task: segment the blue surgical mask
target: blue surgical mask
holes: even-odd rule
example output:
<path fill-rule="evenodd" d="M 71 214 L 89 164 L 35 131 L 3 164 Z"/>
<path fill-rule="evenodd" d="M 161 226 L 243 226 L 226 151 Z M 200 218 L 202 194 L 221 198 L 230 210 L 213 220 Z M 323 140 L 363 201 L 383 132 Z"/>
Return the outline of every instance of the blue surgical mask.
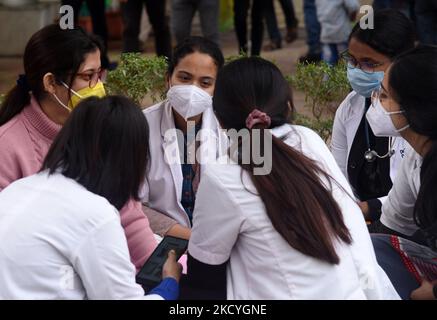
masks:
<path fill-rule="evenodd" d="M 354 91 L 356 91 L 358 94 L 367 98 L 371 96 L 372 91 L 379 89 L 382 81 L 384 77 L 384 72 L 382 71 L 370 73 L 367 73 L 358 68 L 355 68 L 348 66 L 347 72 L 347 76 L 350 83 Z"/>

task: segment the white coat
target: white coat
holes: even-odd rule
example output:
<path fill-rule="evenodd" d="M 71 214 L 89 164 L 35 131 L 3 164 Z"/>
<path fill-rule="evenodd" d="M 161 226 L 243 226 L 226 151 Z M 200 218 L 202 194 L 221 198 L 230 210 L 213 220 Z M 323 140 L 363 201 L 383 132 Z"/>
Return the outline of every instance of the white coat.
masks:
<path fill-rule="evenodd" d="M 331 151 L 338 165 L 347 179 L 348 177 L 347 167 L 348 163 L 349 155 L 357 131 L 365 111 L 365 98 L 353 90 L 345 99 L 338 108 L 335 117 L 331 145 Z M 400 166 L 402 158 L 405 156 L 405 151 L 408 144 L 402 137 L 396 137 L 393 141 L 393 150 L 395 151 L 394 155 L 390 158 L 390 177 L 393 182 L 397 172 L 397 171 Z M 379 199 L 383 202 L 386 197 L 383 197 Z"/>
<path fill-rule="evenodd" d="M 184 227 L 191 227 L 190 221 L 181 203 L 182 187 L 183 180 L 182 173 L 181 164 L 179 160 L 179 151 L 178 142 L 172 108 L 168 101 L 164 101 L 148 108 L 144 110 L 144 114 L 148 121 L 150 132 L 150 139 L 149 143 L 150 153 L 150 158 L 147 170 L 142 197 L 147 206 L 166 215 L 175 220 Z M 212 109 L 208 109 L 203 112 L 201 129 L 197 139 L 202 141 L 202 150 L 207 149 L 210 154 L 216 155 L 218 149 L 219 139 L 219 125 Z M 200 168 L 200 176 L 202 176 L 203 165 Z"/>
<path fill-rule="evenodd" d="M 189 253 L 197 260 L 210 265 L 219 265 L 229 260 L 227 267 L 227 298 L 240 300 L 295 299 L 400 299 L 387 276 L 377 263 L 369 233 L 359 208 L 348 194 L 351 190 L 324 142 L 316 133 L 304 127 L 286 124 L 272 129 L 272 134 L 278 137 L 285 137 L 284 142 L 314 161 L 340 185 L 332 184 L 329 188 L 342 213 L 344 222 L 353 240 L 351 245 L 336 241 L 335 249 L 340 260 L 339 265 L 332 265 L 306 255 L 291 247 L 276 230 L 266 212 L 266 208 L 251 179 L 250 174 L 234 162 L 227 165 L 208 165 L 199 186 L 193 218 L 193 227 L 188 249 Z"/>

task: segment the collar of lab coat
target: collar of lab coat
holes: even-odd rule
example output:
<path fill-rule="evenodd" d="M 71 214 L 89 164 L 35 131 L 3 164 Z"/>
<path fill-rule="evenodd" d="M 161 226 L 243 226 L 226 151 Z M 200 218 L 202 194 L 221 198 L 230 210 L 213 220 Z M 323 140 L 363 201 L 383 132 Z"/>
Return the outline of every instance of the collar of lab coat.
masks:
<path fill-rule="evenodd" d="M 182 188 L 182 182 L 183 178 L 181 168 L 181 163 L 175 163 L 174 159 L 180 159 L 180 156 L 178 144 L 178 135 L 175 124 L 172 107 L 167 100 L 162 103 L 161 131 L 163 152 L 171 172 L 178 201 L 178 205 L 183 209 L 180 203 Z M 224 140 L 219 138 L 220 134 L 218 121 L 217 120 L 212 109 L 206 109 L 202 116 L 202 126 L 196 137 L 197 140 L 201 141 L 200 151 L 207 150 L 209 155 L 214 154 L 217 158 L 220 148 L 220 142 Z M 203 164 L 202 159 L 203 152 L 200 152 L 200 163 Z M 200 170 L 201 176 L 205 166 L 201 165 Z"/>
<path fill-rule="evenodd" d="M 292 126 L 288 123 L 286 123 L 282 125 L 271 129 L 271 134 L 278 138 L 281 138 L 288 135 L 292 130 Z"/>

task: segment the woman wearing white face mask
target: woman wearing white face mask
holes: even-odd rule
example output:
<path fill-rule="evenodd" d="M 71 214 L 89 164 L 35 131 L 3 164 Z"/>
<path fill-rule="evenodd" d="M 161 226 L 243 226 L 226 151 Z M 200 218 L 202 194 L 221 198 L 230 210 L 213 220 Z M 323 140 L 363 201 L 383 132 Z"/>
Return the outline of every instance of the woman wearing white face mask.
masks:
<path fill-rule="evenodd" d="M 406 156 L 400 168 L 392 189 L 383 205 L 381 223 L 385 226 L 403 235 L 402 237 L 391 235 L 373 235 L 372 238 L 379 264 L 384 268 L 401 297 L 405 299 L 437 299 L 437 200 L 436 196 L 437 182 L 437 48 L 432 46 L 423 46 L 401 55 L 388 70 L 383 82 L 381 91 L 373 94 L 373 105 L 367 113 L 367 118 L 371 126 L 377 130 L 384 124 L 384 130 L 380 130 L 382 134 L 392 136 L 402 136 L 412 148 Z"/>
<path fill-rule="evenodd" d="M 167 78 L 169 88 L 166 100 L 145 110 L 144 113 L 150 125 L 150 161 L 146 176 L 144 195 L 144 210 L 148 217 L 153 231 L 161 236 L 170 235 L 189 239 L 191 231 L 192 211 L 194 207 L 196 190 L 201 178 L 201 168 L 198 155 L 200 141 L 199 129 L 213 133 L 212 137 L 218 137 L 218 124 L 212 109 L 212 96 L 214 89 L 217 72 L 224 64 L 224 58 L 218 46 L 205 38 L 197 37 L 190 37 L 177 46 L 169 63 Z M 212 141 L 212 146 L 207 152 L 214 152 L 216 144 Z"/>
<path fill-rule="evenodd" d="M 385 72 L 395 56 L 414 47 L 415 34 L 412 22 L 401 13 L 395 10 L 383 10 L 374 13 L 374 29 L 363 29 L 357 24 L 351 33 L 348 51 L 342 54 L 343 59 L 348 63 L 348 78 L 353 90 L 338 108 L 335 118 L 332 137 L 331 150 L 339 166 L 351 185 L 366 220 L 374 222 L 369 228 L 372 232 L 392 232 L 388 230 L 382 230 L 378 221 L 381 213 L 381 206 L 392 185 L 398 167 L 405 153 L 405 141 L 401 138 L 391 138 L 383 137 L 371 128 L 366 120 L 365 114 L 370 105 L 370 98 L 372 91 L 379 88 Z"/>

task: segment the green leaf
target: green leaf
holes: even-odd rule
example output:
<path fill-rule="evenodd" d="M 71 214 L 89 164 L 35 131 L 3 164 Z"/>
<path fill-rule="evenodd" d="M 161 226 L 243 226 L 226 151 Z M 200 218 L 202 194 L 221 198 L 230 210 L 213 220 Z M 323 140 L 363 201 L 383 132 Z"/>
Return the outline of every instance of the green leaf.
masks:
<path fill-rule="evenodd" d="M 105 85 L 109 94 L 117 94 L 124 95 L 132 99 L 138 104 L 146 97 L 150 97 L 154 103 L 165 97 L 166 87 L 166 82 L 165 78 L 167 69 L 167 60 L 163 57 L 146 57 L 138 53 L 127 53 L 122 55 L 118 68 L 108 73 L 107 81 Z"/>
<path fill-rule="evenodd" d="M 346 64 L 342 63 L 332 67 L 323 62 L 318 64 L 298 64 L 295 74 L 286 78 L 296 90 L 303 92 L 305 95 L 305 106 L 310 108 L 312 113 L 312 118 L 301 115 L 296 115 L 296 121 L 301 124 L 311 128 L 314 130 L 327 141 L 331 135 L 333 122 L 336 110 L 341 103 L 351 90 L 347 77 Z"/>

